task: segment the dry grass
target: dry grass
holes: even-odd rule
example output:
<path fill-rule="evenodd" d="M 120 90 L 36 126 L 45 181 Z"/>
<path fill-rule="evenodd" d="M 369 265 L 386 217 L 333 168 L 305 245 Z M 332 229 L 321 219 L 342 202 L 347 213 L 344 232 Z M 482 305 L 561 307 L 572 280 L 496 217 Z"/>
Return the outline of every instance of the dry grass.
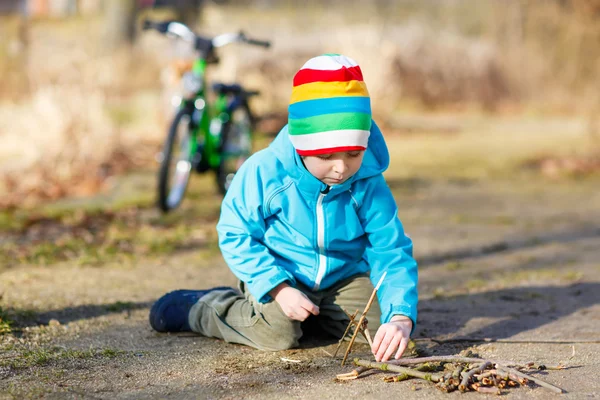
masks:
<path fill-rule="evenodd" d="M 0 148 L 0 190 L 3 194 L 0 207 L 31 206 L 41 201 L 68 196 L 85 196 L 96 192 L 102 188 L 107 177 L 126 170 L 147 165 L 152 161 L 162 138 L 162 130 L 159 126 L 156 76 L 159 68 L 141 51 L 126 51 L 105 55 L 98 43 L 89 37 L 83 37 L 77 33 L 86 23 L 92 37 L 100 37 L 98 21 L 91 20 L 58 24 L 54 21 L 41 21 L 30 28 L 30 44 L 24 69 L 29 93 L 27 97 L 20 96 L 15 86 L 4 86 L 5 94 L 0 100 L 0 135 L 3 144 Z"/>
<path fill-rule="evenodd" d="M 412 2 L 353 2 L 327 7 L 313 1 L 300 8 L 287 1 L 269 9 L 210 5 L 206 7 L 201 31 L 209 35 L 242 29 L 252 37 L 274 40 L 270 51 L 242 45 L 221 49 L 221 66 L 211 69 L 212 78 L 229 82 L 237 80 L 264 93 L 252 103 L 258 114 L 286 112 L 293 74 L 306 59 L 323 52 L 340 52 L 352 56 L 361 64 L 373 101 L 378 122 L 395 130 L 414 114 L 426 114 L 407 131 L 425 133 L 425 137 L 412 136 L 402 142 L 398 155 L 404 176 L 417 172 L 434 176 L 451 174 L 482 178 L 511 174 L 525 165 L 553 176 L 586 174 L 597 170 L 598 144 L 584 137 L 585 128 L 590 136 L 598 136 L 599 74 L 598 28 L 589 17 L 590 12 L 579 0 L 574 8 L 561 8 L 557 2 L 528 3 L 512 0 L 501 7 L 492 0 L 478 2 L 476 7 L 466 0 L 440 4 L 434 1 Z M 17 19 L 2 19 L 0 34 L 11 39 L 0 42 L 1 97 L 0 102 L 0 189 L 2 206 L 20 206 L 65 196 L 90 194 L 102 189 L 107 177 L 130 169 L 149 165 L 163 137 L 168 113 L 167 98 L 173 87 L 161 82 L 166 62 L 172 59 L 169 41 L 154 34 L 143 34 L 135 49 L 106 55 L 102 51 L 102 20 L 89 18 L 63 21 L 34 21 L 28 33 L 29 52 L 21 52 L 16 38 L 21 28 Z M 506 124 L 504 119 L 464 127 L 472 112 L 483 109 L 519 114 L 524 110 L 579 111 L 588 128 L 577 127 L 576 141 L 558 125 L 517 123 L 512 127 L 493 128 L 495 123 Z M 457 123 L 449 126 L 435 122 L 442 110 L 454 110 Z M 447 132 L 453 136 L 430 134 Z"/>
<path fill-rule="evenodd" d="M 464 115 L 460 120 L 464 123 L 457 128 L 459 132 L 439 134 L 433 131 L 416 134 L 393 134 L 394 130 L 389 130 L 386 138 L 391 154 L 390 177 L 405 178 L 423 177 L 429 179 L 517 179 L 533 174 L 539 175 L 532 162 L 544 156 L 552 155 L 558 159 L 570 157 L 575 159 L 589 157 L 590 149 L 593 145 L 582 122 L 568 119 L 536 119 L 524 120 L 504 117 L 488 118 L 470 118 Z M 543 175 L 552 178 L 597 175 L 600 169 L 580 170 L 560 169 Z"/>

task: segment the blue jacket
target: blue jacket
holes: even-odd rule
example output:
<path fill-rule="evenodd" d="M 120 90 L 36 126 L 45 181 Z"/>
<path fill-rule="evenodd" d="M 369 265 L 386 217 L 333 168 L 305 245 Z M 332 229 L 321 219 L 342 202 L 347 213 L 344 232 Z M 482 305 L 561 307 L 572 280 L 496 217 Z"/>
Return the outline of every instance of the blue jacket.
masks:
<path fill-rule="evenodd" d="M 412 256 L 413 243 L 406 235 L 397 214 L 397 205 L 382 175 L 389 165 L 389 154 L 383 136 L 373 121 L 367 149 L 360 170 L 345 182 L 334 186 L 325 194 L 327 186 L 307 171 L 289 140 L 286 125 L 268 148 L 251 155 L 236 174 L 222 204 L 220 219 L 217 226 L 220 247 L 225 260 L 235 275 L 246 284 L 251 294 L 262 303 L 272 300 L 267 293 L 282 282 L 288 281 L 292 286 L 300 282 L 314 291 L 327 288 L 344 279 L 356 274 L 369 272 L 372 283 L 376 285 L 385 270 L 388 274 L 378 292 L 378 298 L 382 313 L 381 322 L 385 323 L 398 314 L 410 317 L 415 325 L 417 316 L 417 265 Z"/>

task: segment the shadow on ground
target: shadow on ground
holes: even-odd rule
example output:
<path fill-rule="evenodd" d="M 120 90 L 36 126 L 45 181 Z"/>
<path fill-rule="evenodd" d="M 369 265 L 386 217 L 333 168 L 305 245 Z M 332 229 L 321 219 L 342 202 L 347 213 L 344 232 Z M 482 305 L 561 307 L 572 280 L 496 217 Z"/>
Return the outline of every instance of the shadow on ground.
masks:
<path fill-rule="evenodd" d="M 114 313 L 128 312 L 139 309 L 148 308 L 153 304 L 150 302 L 118 302 L 114 303 L 92 305 L 83 305 L 53 310 L 41 313 L 37 313 L 27 310 L 22 310 L 4 306 L 3 310 L 10 318 L 14 320 L 14 327 L 18 328 L 22 328 L 48 324 L 52 320 L 56 320 L 62 324 L 66 324 L 80 320 L 95 318 Z"/>
<path fill-rule="evenodd" d="M 556 242 L 564 243 L 568 243 L 580 240 L 600 238 L 600 229 L 595 225 L 591 225 L 584 227 L 579 227 L 570 231 L 555 232 L 524 238 L 515 238 L 511 240 L 503 240 L 478 247 L 457 249 L 448 252 L 421 257 L 419 259 L 419 269 L 434 264 L 468 258 L 481 257 L 495 254 L 507 251 L 522 250 Z"/>
<path fill-rule="evenodd" d="M 419 305 L 419 320 L 415 337 L 453 337 L 461 332 L 475 338 L 491 338 L 495 339 L 508 338 L 524 332 L 533 330 L 600 303 L 600 283 L 578 283 L 566 286 L 529 286 L 470 294 L 428 299 L 421 301 Z M 471 321 L 472 325 L 464 333 L 464 329 Z M 473 323 L 473 319 L 480 319 L 480 323 Z M 573 340 L 577 338 L 568 337 L 563 339 Z M 571 331 L 570 335 L 580 333 Z"/>
<path fill-rule="evenodd" d="M 600 303 L 600 283 L 577 283 L 569 286 L 536 286 L 513 288 L 470 294 L 434 298 L 422 300 L 419 305 L 419 321 L 414 337 L 419 338 L 428 337 L 441 339 L 467 335 L 473 338 L 487 338 L 496 339 L 509 338 L 524 332 L 530 331 Z M 53 319 L 65 324 L 79 320 L 94 318 L 109 314 L 147 308 L 151 306 L 152 302 L 124 303 L 117 302 L 111 304 L 85 305 L 50 311 L 18 318 L 15 325 L 20 328 L 47 324 Z M 310 348 L 333 343 L 336 339 L 316 337 L 314 333 L 308 333 L 302 344 L 302 348 Z M 8 314 L 23 315 L 21 310 L 7 309 Z M 467 342 L 463 347 L 469 347 Z"/>

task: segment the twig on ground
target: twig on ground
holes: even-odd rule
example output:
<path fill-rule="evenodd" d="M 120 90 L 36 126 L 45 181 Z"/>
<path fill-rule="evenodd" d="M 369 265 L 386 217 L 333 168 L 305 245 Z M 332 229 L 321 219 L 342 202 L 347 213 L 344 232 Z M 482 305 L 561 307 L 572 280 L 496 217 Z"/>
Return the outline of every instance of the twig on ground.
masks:
<path fill-rule="evenodd" d="M 301 363 L 301 360 L 287 359 L 289 358 L 280 357 L 281 361 L 285 362 L 294 363 Z"/>
<path fill-rule="evenodd" d="M 359 311 L 358 308 L 352 315 L 348 314 L 349 313 L 344 310 L 344 311 L 348 316 L 350 320 L 350 321 L 344 333 L 339 341 L 333 356 L 335 358 L 344 340 L 350 329 L 354 323 L 355 318 Z"/>
<path fill-rule="evenodd" d="M 527 379 L 532 381 L 539 385 L 548 389 L 556 393 L 564 393 L 563 389 L 560 388 L 542 380 L 538 378 L 530 376 L 519 371 L 513 368 L 499 364 L 497 363 L 496 368 L 502 369 L 506 371 L 510 374 L 514 374 L 518 377 Z"/>
<path fill-rule="evenodd" d="M 373 344 L 369 329 L 365 325 L 364 331 L 364 335 L 366 338 L 371 348 L 373 347 Z"/>
<path fill-rule="evenodd" d="M 463 392 L 467 390 L 470 381 L 476 373 L 480 373 L 488 367 L 492 365 L 492 363 L 488 361 L 484 362 L 484 363 L 477 365 L 466 372 L 461 372 L 462 381 L 458 387 L 461 392 Z"/>
<path fill-rule="evenodd" d="M 368 302 L 357 324 L 357 328 L 355 329 L 343 359 L 341 365 L 345 365 L 345 363 L 353 345 L 365 319 L 367 314 L 370 309 L 375 298 L 378 290 L 380 286 L 384 280 L 388 272 L 384 272 L 375 288 L 374 289 Z"/>
<path fill-rule="evenodd" d="M 434 374 L 423 372 L 418 371 L 413 369 L 395 365 L 386 363 L 377 362 L 373 362 L 365 360 L 355 359 L 354 362 L 355 365 L 360 366 L 371 368 L 380 369 L 384 371 L 391 371 L 409 375 L 410 376 L 434 382 L 438 382 L 442 378 L 442 374 Z"/>
<path fill-rule="evenodd" d="M 341 374 L 336 377 L 341 380 L 357 379 L 360 374 L 370 369 L 395 372 L 401 375 L 383 378 L 387 382 L 395 382 L 413 378 L 419 378 L 436 383 L 436 387 L 445 392 L 451 392 L 458 389 L 462 392 L 470 390 L 485 393 L 500 394 L 500 390 L 509 387 L 517 387 L 521 385 L 526 385 L 531 381 L 556 393 L 564 393 L 562 389 L 537 378 L 528 375 L 507 365 L 513 365 L 519 368 L 540 367 L 533 363 L 528 363 L 523 366 L 513 362 L 498 362 L 471 357 L 449 356 L 442 356 L 438 357 L 426 357 L 395 360 L 388 362 L 374 362 L 366 360 L 354 359 L 354 364 L 359 367 L 348 374 Z M 433 371 L 445 370 L 439 374 Z"/>
<path fill-rule="evenodd" d="M 440 362 L 463 363 L 479 363 L 487 361 L 480 358 L 469 357 L 453 356 L 434 356 L 430 357 L 406 358 L 401 358 L 397 360 L 391 360 L 387 362 L 389 363 L 399 365 L 410 365 L 426 363 L 431 362 Z M 496 361 L 496 363 L 501 363 L 504 365 L 516 366 L 520 364 L 512 361 Z"/>
<path fill-rule="evenodd" d="M 326 355 L 330 357 L 334 357 L 334 355 L 333 355 L 327 351 L 325 349 L 321 348 L 321 352 L 322 350 Z"/>
<path fill-rule="evenodd" d="M 361 373 L 362 373 L 370 369 L 371 368 L 363 367 L 359 367 L 354 370 L 348 373 L 340 374 L 336 375 L 337 380 L 348 380 L 357 379 Z"/>
<path fill-rule="evenodd" d="M 383 378 L 384 382 L 389 382 L 387 383 L 394 382 L 399 382 L 410 379 L 412 377 L 406 374 L 401 374 L 399 375 L 389 377 L 385 377 Z"/>

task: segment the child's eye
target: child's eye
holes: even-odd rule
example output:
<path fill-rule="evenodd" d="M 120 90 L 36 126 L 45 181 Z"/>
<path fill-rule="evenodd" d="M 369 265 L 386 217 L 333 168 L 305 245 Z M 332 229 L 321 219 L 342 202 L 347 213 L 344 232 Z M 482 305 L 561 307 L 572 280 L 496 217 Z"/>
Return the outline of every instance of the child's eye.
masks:
<path fill-rule="evenodd" d="M 323 160 L 327 160 L 331 158 L 331 154 L 324 154 L 322 155 L 318 155 L 317 157 Z"/>
<path fill-rule="evenodd" d="M 360 156 L 361 152 L 359 151 L 355 152 L 348 152 L 347 155 L 352 158 L 356 158 L 356 157 Z"/>

